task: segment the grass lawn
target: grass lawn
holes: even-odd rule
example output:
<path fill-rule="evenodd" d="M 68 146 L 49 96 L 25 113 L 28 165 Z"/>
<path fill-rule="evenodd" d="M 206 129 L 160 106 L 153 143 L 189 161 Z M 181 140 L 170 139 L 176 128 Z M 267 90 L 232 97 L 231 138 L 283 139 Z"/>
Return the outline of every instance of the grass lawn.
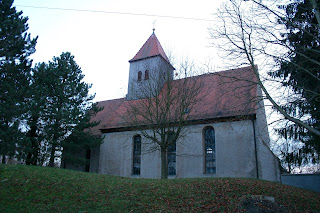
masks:
<path fill-rule="evenodd" d="M 320 212 L 320 193 L 313 192 L 271 182 L 252 179 L 226 178 L 204 178 L 159 180 L 126 178 L 97 174 L 85 173 L 54 168 L 46 168 L 33 166 L 11 165 L 0 165 L 0 212 L 237 212 L 238 204 L 241 197 L 253 195 L 263 195 L 275 197 L 276 202 L 285 206 L 289 212 Z"/>

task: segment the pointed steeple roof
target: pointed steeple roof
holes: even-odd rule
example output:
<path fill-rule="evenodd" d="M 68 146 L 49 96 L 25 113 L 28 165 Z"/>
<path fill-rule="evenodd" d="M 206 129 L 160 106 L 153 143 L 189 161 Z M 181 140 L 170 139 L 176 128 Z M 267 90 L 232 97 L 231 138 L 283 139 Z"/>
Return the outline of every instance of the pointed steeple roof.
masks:
<path fill-rule="evenodd" d="M 168 57 L 166 55 L 163 49 L 154 32 L 153 32 L 151 36 L 149 38 L 141 48 L 138 52 L 129 62 L 132 62 L 140 60 L 147 58 L 158 56 L 160 56 L 164 59 L 169 63 Z"/>

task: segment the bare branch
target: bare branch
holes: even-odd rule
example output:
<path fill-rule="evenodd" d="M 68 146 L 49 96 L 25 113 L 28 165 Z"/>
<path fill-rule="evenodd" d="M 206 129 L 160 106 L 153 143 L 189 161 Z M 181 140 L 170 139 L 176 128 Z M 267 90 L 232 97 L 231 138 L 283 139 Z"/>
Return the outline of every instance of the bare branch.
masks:
<path fill-rule="evenodd" d="M 275 96 L 270 94 L 270 88 L 267 89 L 266 84 L 274 81 L 267 78 L 264 79 L 258 71 L 256 64 L 265 60 L 265 67 L 271 72 L 271 67 L 277 68 L 278 66 L 274 60 L 289 60 L 285 55 L 292 54 L 299 55 L 314 64 L 320 65 L 320 62 L 309 57 L 302 52 L 296 50 L 282 40 L 281 33 L 285 32 L 284 28 L 279 27 L 277 20 L 282 20 L 283 24 L 288 22 L 282 14 L 259 1 L 253 0 L 250 2 L 246 2 L 234 0 L 230 0 L 229 3 L 223 5 L 218 17 L 221 21 L 221 26 L 210 30 L 211 37 L 213 38 L 216 45 L 221 51 L 226 59 L 241 66 L 245 64 L 250 64 L 257 79 L 257 83 L 263 91 L 264 95 L 276 110 L 284 116 L 288 120 L 306 129 L 313 134 L 320 136 L 320 131 L 313 127 L 302 119 L 306 116 L 291 115 L 284 110 L 280 103 L 285 101 L 283 96 L 278 100 Z M 306 68 L 295 64 L 305 73 L 320 82 L 320 77 L 315 75 Z M 298 96 L 287 96 L 288 104 L 293 103 L 301 97 Z M 294 23 L 289 23 L 300 29 L 306 33 L 310 33 Z M 319 95 L 317 92 L 311 91 L 310 94 Z M 320 10 L 314 7 L 316 13 Z M 261 7 L 256 9 L 255 5 Z"/>

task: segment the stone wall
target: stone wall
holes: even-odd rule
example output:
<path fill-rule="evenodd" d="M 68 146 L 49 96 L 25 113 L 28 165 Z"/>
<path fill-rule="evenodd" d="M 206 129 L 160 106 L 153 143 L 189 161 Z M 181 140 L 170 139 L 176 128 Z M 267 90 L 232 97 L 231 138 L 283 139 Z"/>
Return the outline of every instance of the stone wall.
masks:
<path fill-rule="evenodd" d="M 302 188 L 313 191 L 320 192 L 320 174 L 290 174 L 286 175 L 281 175 L 281 180 L 282 184 L 284 184 L 296 187 Z"/>

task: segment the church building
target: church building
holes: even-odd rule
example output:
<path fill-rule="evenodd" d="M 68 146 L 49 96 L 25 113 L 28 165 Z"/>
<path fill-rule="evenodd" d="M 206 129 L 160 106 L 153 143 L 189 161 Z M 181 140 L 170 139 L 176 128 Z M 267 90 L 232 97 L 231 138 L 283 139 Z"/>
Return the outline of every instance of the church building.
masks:
<path fill-rule="evenodd" d="M 268 130 L 264 106 L 260 98 L 262 93 L 259 87 L 255 82 L 255 75 L 250 66 L 235 69 L 205 74 L 198 76 L 190 77 L 190 81 L 200 79 L 202 83 L 202 89 L 199 95 L 203 97 L 188 110 L 187 134 L 173 147 L 168 148 L 168 156 L 169 178 L 218 177 L 234 177 L 255 178 L 273 181 L 280 181 L 280 170 L 278 159 L 270 150 Z M 134 103 L 151 94 L 141 92 L 144 84 L 152 84 L 153 79 L 159 79 L 165 75 L 173 81 L 173 86 L 182 79 L 174 79 L 175 71 L 154 32 L 130 61 L 128 92 L 126 98 L 102 101 L 97 105 L 104 108 L 91 119 L 95 121 L 100 121 L 99 125 L 91 129 L 92 134 L 104 138 L 102 144 L 98 148 L 91 150 L 89 171 L 94 172 L 119 176 L 139 178 L 161 178 L 161 167 L 160 150 L 154 150 L 150 152 L 144 151 L 149 141 L 141 133 L 139 129 L 123 118 L 127 112 L 126 106 Z M 151 68 L 145 67 L 164 66 L 167 73 L 156 72 Z M 164 78 L 162 85 L 164 87 L 166 79 Z"/>

